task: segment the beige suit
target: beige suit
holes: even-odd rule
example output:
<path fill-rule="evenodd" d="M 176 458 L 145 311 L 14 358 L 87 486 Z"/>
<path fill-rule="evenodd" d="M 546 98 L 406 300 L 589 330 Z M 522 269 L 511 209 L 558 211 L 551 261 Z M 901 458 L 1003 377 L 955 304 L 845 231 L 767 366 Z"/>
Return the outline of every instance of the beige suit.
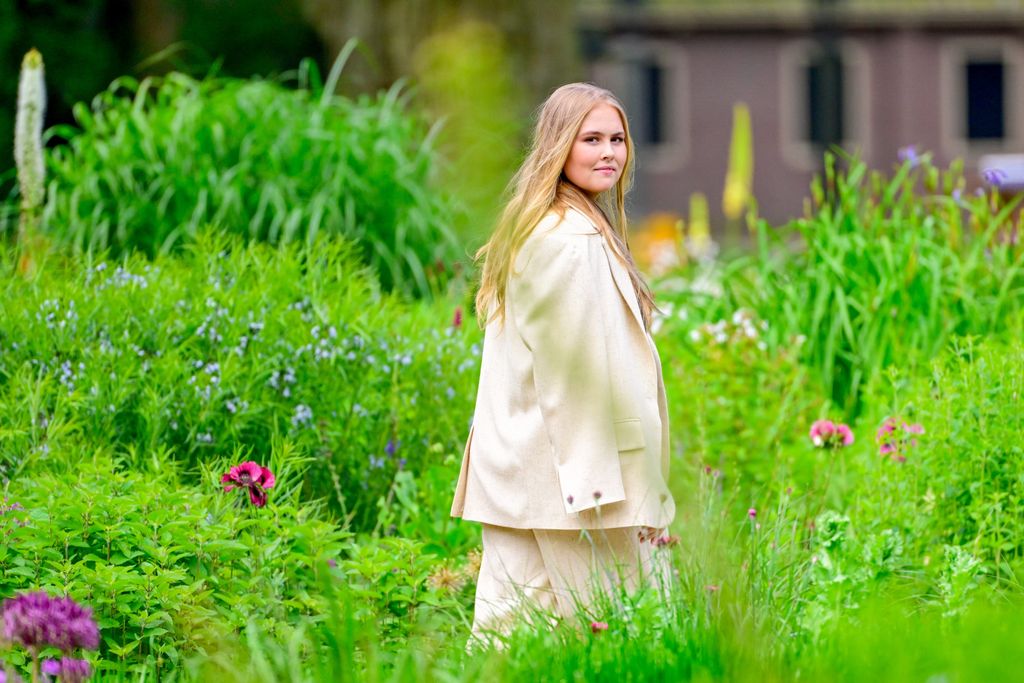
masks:
<path fill-rule="evenodd" d="M 552 211 L 540 222 L 519 252 L 507 288 L 505 322 L 491 321 L 485 331 L 480 379 L 473 424 L 467 442 L 451 515 L 491 525 L 521 529 L 571 529 L 646 526 L 664 528 L 673 518 L 676 507 L 667 487 L 669 452 L 668 420 L 660 360 L 655 345 L 646 331 L 628 272 L 592 222 L 581 212 L 569 208 L 563 218 Z"/>

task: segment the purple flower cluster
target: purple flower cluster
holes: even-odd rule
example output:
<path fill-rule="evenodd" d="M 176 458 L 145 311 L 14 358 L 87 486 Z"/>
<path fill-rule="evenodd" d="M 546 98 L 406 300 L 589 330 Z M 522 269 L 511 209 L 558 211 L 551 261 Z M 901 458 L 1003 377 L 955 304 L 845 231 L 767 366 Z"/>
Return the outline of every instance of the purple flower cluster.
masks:
<path fill-rule="evenodd" d="M 920 155 L 915 145 L 907 145 L 898 150 L 897 156 L 900 163 L 905 163 L 909 162 L 912 168 L 918 166 L 922 160 Z"/>
<path fill-rule="evenodd" d="M 51 597 L 44 591 L 20 594 L 3 602 L 3 640 L 21 645 L 33 653 L 48 645 L 69 653 L 74 648 L 96 649 L 99 643 L 99 632 L 90 608 L 81 606 L 69 597 Z"/>
<path fill-rule="evenodd" d="M 1004 170 L 995 168 L 984 169 L 982 176 L 984 182 L 995 187 L 999 187 L 1002 186 L 1009 176 Z"/>
<path fill-rule="evenodd" d="M 54 676 L 58 677 L 61 683 L 81 683 L 91 676 L 91 665 L 87 660 L 64 657 L 60 660 L 48 659 L 43 661 L 42 666 L 42 672 L 48 676 Z"/>

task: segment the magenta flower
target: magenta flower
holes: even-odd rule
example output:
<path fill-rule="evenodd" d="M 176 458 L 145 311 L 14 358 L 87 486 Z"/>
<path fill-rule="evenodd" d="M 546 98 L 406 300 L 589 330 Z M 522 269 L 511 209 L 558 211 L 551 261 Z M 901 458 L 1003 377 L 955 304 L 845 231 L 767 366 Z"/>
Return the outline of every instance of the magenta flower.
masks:
<path fill-rule="evenodd" d="M 756 508 L 749 508 L 747 514 L 748 518 L 753 519 L 755 519 L 757 515 L 757 511 Z"/>
<path fill-rule="evenodd" d="M 609 626 L 607 622 L 595 621 L 591 623 L 591 631 L 596 634 L 608 630 Z"/>
<path fill-rule="evenodd" d="M 224 486 L 224 491 L 228 492 L 236 488 L 244 488 L 248 490 L 250 501 L 256 507 L 264 507 L 267 501 L 266 489 L 272 488 L 275 483 L 275 477 L 270 470 L 253 461 L 248 461 L 232 467 L 229 471 L 221 477 L 221 482 Z"/>
<path fill-rule="evenodd" d="M 91 608 L 81 606 L 69 597 L 51 598 L 45 591 L 24 593 L 3 601 L 3 640 L 19 644 L 34 653 L 49 645 L 68 653 L 75 648 L 96 649 L 99 643 L 99 631 L 93 618 Z"/>
<path fill-rule="evenodd" d="M 822 419 L 813 423 L 810 429 L 809 435 L 815 447 L 836 449 L 851 445 L 854 441 L 854 435 L 849 426 Z"/>
<path fill-rule="evenodd" d="M 923 425 L 916 423 L 910 424 L 894 417 L 888 417 L 876 432 L 876 442 L 879 447 L 879 454 L 900 462 L 906 462 L 908 449 L 916 447 L 918 443 L 915 436 L 925 433 Z"/>
<path fill-rule="evenodd" d="M 77 659 L 64 657 L 60 660 L 49 659 L 43 660 L 42 667 L 43 673 L 49 676 L 55 676 L 59 677 L 61 683 L 81 683 L 87 679 L 92 673 L 90 663 L 84 659 Z"/>
<path fill-rule="evenodd" d="M 663 535 L 652 539 L 651 543 L 657 548 L 666 547 L 671 547 L 677 544 L 679 540 L 678 536 L 672 535 Z"/>
<path fill-rule="evenodd" d="M 452 327 L 457 330 L 461 328 L 463 319 L 463 312 L 461 306 L 457 306 L 455 310 L 452 323 Z"/>

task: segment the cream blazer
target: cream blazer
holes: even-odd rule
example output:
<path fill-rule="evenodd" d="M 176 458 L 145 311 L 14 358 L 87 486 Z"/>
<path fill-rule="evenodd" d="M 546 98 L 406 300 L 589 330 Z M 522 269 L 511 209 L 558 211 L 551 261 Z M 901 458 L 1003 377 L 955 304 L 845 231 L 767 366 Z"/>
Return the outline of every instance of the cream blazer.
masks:
<path fill-rule="evenodd" d="M 507 287 L 505 321 L 492 321 L 485 330 L 477 400 L 451 511 L 452 516 L 512 528 L 567 529 L 637 526 L 665 527 L 674 518 L 675 504 L 667 487 L 669 460 L 669 429 L 660 357 L 645 327 L 627 270 L 588 216 L 569 208 L 563 217 L 552 211 L 539 223 L 518 253 Z"/>

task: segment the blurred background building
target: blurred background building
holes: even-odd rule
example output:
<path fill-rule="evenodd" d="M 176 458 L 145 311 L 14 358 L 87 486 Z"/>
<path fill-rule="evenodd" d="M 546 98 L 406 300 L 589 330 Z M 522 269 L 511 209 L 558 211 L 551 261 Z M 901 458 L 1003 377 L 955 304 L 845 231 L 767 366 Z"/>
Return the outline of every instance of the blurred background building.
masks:
<path fill-rule="evenodd" d="M 800 214 L 811 176 L 820 169 L 823 149 L 836 144 L 880 168 L 896 162 L 898 148 L 913 145 L 944 163 L 962 156 L 970 170 L 984 153 L 1020 151 L 1024 144 L 1024 0 L 75 0 L 0 0 L 0 149 L 10 149 L 18 65 L 22 54 L 34 45 L 44 53 L 50 90 L 48 125 L 71 122 L 73 102 L 88 100 L 119 75 L 138 77 L 175 68 L 196 74 L 269 75 L 294 69 L 303 56 L 314 56 L 325 72 L 346 40 L 357 36 L 363 43 L 346 68 L 343 86 L 348 92 L 373 91 L 403 79 L 423 88 L 424 101 L 456 122 L 455 154 L 469 149 L 482 164 L 502 124 L 513 126 L 513 139 L 498 142 L 512 150 L 500 163 L 513 166 L 532 110 L 556 84 L 585 77 L 618 92 L 628 108 L 640 152 L 633 215 L 639 217 L 658 211 L 683 214 L 693 191 L 708 195 L 712 225 L 721 225 L 721 203 L 735 103 L 747 103 L 751 113 L 755 167 L 753 189 L 762 216 L 776 224 Z M 461 87 L 431 85 L 439 55 L 451 64 L 451 45 L 465 51 L 466 82 Z M 0 191 L 11 183 L 9 152 L 0 159 Z M 495 181 L 486 186 L 484 201 L 493 201 L 501 186 Z"/>
<path fill-rule="evenodd" d="M 726 170 L 733 103 L 742 101 L 750 105 L 756 169 L 753 190 L 763 216 L 778 224 L 800 213 L 811 175 L 820 169 L 823 149 L 833 144 L 860 155 L 873 167 L 885 168 L 896 162 L 899 148 L 914 145 L 918 152 L 930 151 L 940 164 L 963 157 L 970 174 L 983 154 L 1024 150 L 1024 4 L 1014 0 L 582 0 L 579 20 L 592 79 L 622 94 L 633 120 L 633 129 L 641 147 L 636 200 L 639 211 L 665 210 L 683 213 L 689 193 L 696 190 L 713 197 L 721 193 Z M 719 209 L 711 201 L 713 224 Z"/>

